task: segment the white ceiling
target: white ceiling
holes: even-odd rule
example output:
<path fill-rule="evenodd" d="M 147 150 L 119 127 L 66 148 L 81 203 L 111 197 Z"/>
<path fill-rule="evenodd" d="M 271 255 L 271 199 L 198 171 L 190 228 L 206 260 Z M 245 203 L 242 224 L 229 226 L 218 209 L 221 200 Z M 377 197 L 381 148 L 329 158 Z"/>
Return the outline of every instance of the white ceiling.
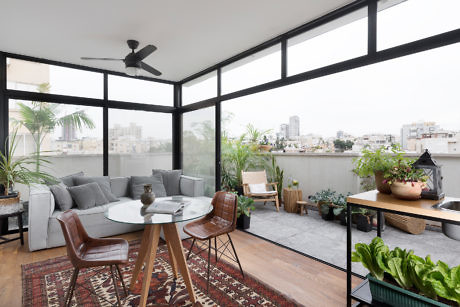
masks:
<path fill-rule="evenodd" d="M 144 61 L 163 72 L 162 79 L 177 81 L 182 79 L 276 36 L 352 2 L 352 0 L 168 0 L 135 1 L 115 0 L 85 0 L 73 1 L 51 0 L 32 1 L 2 0 L 0 7 L 0 51 L 9 52 L 18 54 L 117 71 L 125 71 L 123 62 L 83 61 L 80 56 L 123 58 L 129 51 L 126 42 L 127 38 L 139 40 L 141 48 L 147 44 L 153 44 L 159 48 Z"/>

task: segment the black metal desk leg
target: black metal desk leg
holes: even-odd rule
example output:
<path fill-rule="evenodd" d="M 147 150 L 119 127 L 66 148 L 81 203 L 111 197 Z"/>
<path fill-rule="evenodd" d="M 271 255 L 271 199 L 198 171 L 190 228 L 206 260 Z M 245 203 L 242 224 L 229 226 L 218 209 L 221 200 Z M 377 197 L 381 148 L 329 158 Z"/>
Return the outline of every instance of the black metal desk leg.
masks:
<path fill-rule="evenodd" d="M 20 237 L 21 245 L 24 245 L 24 241 L 23 228 L 23 215 L 21 212 L 18 216 L 18 222 Z"/>
<path fill-rule="evenodd" d="M 352 208 L 352 204 L 348 203 L 347 208 L 347 307 L 351 307 L 351 300 L 352 282 L 351 277 L 352 279 L 352 264 L 351 260 L 352 246 L 352 231 L 351 224 L 352 226 L 351 216 Z"/>
<path fill-rule="evenodd" d="M 382 214 L 380 210 L 377 210 L 377 236 L 380 237 L 381 237 L 381 224 L 382 220 L 381 216 Z"/>

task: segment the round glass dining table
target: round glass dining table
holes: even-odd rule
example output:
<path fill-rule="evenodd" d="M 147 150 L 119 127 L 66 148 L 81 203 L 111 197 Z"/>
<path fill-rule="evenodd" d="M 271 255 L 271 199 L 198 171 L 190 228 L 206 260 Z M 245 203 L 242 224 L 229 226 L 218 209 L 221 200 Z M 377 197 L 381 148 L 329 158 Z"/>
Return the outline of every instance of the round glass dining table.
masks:
<path fill-rule="evenodd" d="M 185 206 L 181 214 L 176 215 L 153 213 L 148 210 L 144 209 L 140 200 L 135 200 L 111 206 L 105 213 L 106 218 L 116 222 L 134 224 L 142 224 L 146 225 L 144 230 L 138 255 L 131 280 L 130 289 L 132 292 L 137 281 L 140 271 L 144 267 L 141 295 L 139 306 L 144 306 L 146 305 L 153 268 L 160 237 L 161 230 L 163 230 L 164 235 L 169 254 L 170 263 L 175 277 L 178 278 L 178 271 L 182 275 L 192 302 L 195 303 L 196 299 L 195 293 L 183 250 L 183 246 L 179 234 L 178 228 L 176 223 L 193 220 L 204 216 L 212 211 L 211 199 L 199 198 L 190 198 L 186 197 L 180 198 L 175 197 L 174 200 L 171 198 L 161 198 L 161 200 L 169 200 L 185 202 Z"/>

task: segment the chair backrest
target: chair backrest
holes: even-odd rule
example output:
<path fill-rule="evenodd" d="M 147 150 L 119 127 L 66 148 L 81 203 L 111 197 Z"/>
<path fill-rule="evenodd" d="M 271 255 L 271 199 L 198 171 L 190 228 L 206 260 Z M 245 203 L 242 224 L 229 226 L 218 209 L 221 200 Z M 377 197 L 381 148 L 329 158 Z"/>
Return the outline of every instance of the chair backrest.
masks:
<path fill-rule="evenodd" d="M 238 199 L 236 194 L 228 192 L 222 191 L 218 191 L 214 196 L 211 202 L 214 208 L 212 215 L 231 223 L 232 231 L 236 228 L 237 210 L 237 203 Z"/>
<path fill-rule="evenodd" d="M 264 169 L 263 171 L 247 172 L 242 171 L 242 183 L 245 184 L 254 184 L 267 183 L 267 179 L 266 172 Z"/>
<path fill-rule="evenodd" d="M 74 266 L 78 266 L 78 264 L 81 258 L 81 254 L 83 245 L 88 241 L 89 237 L 80 220 L 77 214 L 71 210 L 67 210 L 58 216 L 57 219 L 60 223 L 66 243 L 67 250 L 68 256 Z"/>

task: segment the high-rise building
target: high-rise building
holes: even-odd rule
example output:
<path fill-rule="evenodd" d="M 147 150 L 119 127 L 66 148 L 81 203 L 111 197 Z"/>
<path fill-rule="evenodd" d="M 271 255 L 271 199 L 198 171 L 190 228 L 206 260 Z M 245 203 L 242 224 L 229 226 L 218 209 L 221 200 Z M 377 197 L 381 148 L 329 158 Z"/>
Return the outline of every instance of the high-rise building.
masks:
<path fill-rule="evenodd" d="M 336 138 L 338 139 L 342 139 L 344 136 L 344 131 L 340 130 L 338 132 L 337 130 Z"/>
<path fill-rule="evenodd" d="M 285 124 L 281 124 L 280 127 L 280 131 L 278 135 L 278 136 L 280 139 L 283 138 L 286 140 L 289 138 L 289 125 Z"/>
<path fill-rule="evenodd" d="M 62 131 L 61 140 L 66 141 L 72 141 L 76 139 L 76 131 L 75 126 L 73 123 L 69 122 L 67 123 L 65 123 L 62 127 Z"/>
<path fill-rule="evenodd" d="M 289 138 L 298 137 L 300 136 L 300 121 L 298 116 L 291 116 L 289 119 Z"/>

